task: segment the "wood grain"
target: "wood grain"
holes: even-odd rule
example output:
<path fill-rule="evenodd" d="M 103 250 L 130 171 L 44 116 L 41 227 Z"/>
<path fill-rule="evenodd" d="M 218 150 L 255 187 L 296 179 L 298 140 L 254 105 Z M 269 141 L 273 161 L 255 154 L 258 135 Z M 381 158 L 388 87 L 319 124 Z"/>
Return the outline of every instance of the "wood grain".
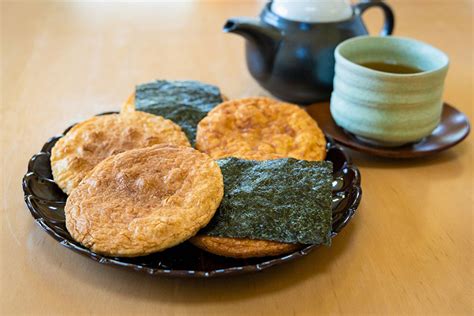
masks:
<path fill-rule="evenodd" d="M 62 247 L 35 225 L 24 204 L 20 182 L 28 160 L 48 138 L 72 123 L 103 111 L 116 110 L 133 90 L 135 84 L 157 78 L 201 80 L 219 85 L 230 98 L 264 94 L 246 70 L 242 38 L 220 32 L 226 17 L 256 15 L 263 2 L 229 1 L 138 3 L 115 3 L 1 2 L 1 193 L 1 219 L 0 314 L 76 315 L 91 314 L 120 315 L 143 314 L 182 315 L 283 314 L 473 314 L 473 152 L 472 136 L 455 148 L 431 158 L 408 161 L 382 160 L 351 152 L 361 170 L 364 194 L 359 212 L 351 223 L 335 240 L 331 248 L 321 248 L 305 258 L 258 274 L 213 280 L 189 280 L 156 278 L 101 266 Z M 445 99 L 467 114 L 472 123 L 473 93 L 473 3 L 469 0 L 392 0 L 397 20 L 395 33 L 429 42 L 447 52 L 451 59 L 451 66 L 446 83 Z M 368 11 L 365 17 L 372 31 L 380 26 L 380 11 Z"/>

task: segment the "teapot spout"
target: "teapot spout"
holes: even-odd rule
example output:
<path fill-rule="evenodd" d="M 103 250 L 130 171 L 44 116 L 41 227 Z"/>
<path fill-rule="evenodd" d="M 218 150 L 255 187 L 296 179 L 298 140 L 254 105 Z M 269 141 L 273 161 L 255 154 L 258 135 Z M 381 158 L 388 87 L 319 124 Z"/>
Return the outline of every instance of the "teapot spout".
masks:
<path fill-rule="evenodd" d="M 230 18 L 225 24 L 222 31 L 229 33 L 234 33 L 243 36 L 247 41 L 247 61 L 249 69 L 254 77 L 261 80 L 270 74 L 273 67 L 273 63 L 276 52 L 282 37 L 282 35 L 279 30 L 267 24 L 262 23 L 260 20 L 252 18 Z"/>
<path fill-rule="evenodd" d="M 238 17 L 234 18 L 228 19 L 223 28 L 223 31 L 226 32 L 239 34 L 245 37 L 249 36 L 253 38 L 257 39 L 257 37 L 265 37 L 270 38 L 277 41 L 281 39 L 281 35 L 279 31 L 273 27 L 267 24 L 262 23 L 261 21 L 255 18 Z"/>

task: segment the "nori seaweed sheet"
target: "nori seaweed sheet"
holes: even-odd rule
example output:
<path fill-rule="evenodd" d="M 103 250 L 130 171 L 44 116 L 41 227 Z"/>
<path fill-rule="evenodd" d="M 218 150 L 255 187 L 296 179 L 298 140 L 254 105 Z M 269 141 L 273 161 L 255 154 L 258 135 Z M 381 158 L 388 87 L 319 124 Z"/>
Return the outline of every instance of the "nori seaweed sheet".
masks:
<path fill-rule="evenodd" d="M 198 81 L 175 81 L 157 80 L 152 82 L 143 84 L 136 86 L 135 95 L 135 105 L 137 110 L 159 115 L 171 120 L 180 126 L 186 134 L 190 141 L 194 147 L 197 126 L 200 120 L 206 116 L 208 112 L 214 108 L 218 104 L 223 102 L 219 88 L 212 85 L 202 83 Z"/>
<path fill-rule="evenodd" d="M 233 158 L 225 158 L 217 161 L 222 171 L 224 179 L 224 197 L 215 215 L 208 226 L 200 232 L 212 236 L 258 239 L 292 243 L 329 245 L 331 240 L 332 213 L 331 204 L 332 200 L 331 185 L 333 180 L 332 173 L 332 163 L 327 161 L 306 161 L 289 158 L 265 161 L 256 161 Z"/>

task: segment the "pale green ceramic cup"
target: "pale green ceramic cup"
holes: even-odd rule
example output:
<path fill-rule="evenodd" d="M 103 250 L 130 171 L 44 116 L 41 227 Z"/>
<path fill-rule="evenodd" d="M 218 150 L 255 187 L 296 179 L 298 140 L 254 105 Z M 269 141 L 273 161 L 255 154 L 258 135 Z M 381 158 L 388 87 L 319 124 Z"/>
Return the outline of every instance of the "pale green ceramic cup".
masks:
<path fill-rule="evenodd" d="M 331 98 L 331 114 L 338 125 L 365 141 L 380 146 L 397 146 L 418 141 L 431 133 L 440 121 L 443 103 L 442 98 L 444 83 L 449 64 L 449 58 L 441 51 L 427 44 L 411 39 L 399 37 L 381 37 L 363 36 L 347 40 L 336 47 L 335 54 L 336 64 L 335 69 L 334 88 Z M 364 67 L 358 64 L 369 62 L 384 62 L 400 64 L 417 68 L 423 71 L 411 74 L 399 74 L 379 71 Z"/>

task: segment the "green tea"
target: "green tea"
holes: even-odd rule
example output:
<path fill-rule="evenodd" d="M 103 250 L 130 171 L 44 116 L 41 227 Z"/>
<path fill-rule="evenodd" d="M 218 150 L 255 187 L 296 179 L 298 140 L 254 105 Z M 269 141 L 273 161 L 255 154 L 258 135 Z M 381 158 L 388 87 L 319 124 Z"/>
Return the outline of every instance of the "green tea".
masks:
<path fill-rule="evenodd" d="M 401 74 L 410 74 L 419 73 L 423 71 L 421 69 L 411 66 L 400 64 L 389 63 L 383 62 L 366 62 L 360 64 L 361 66 L 375 70 L 383 72 Z"/>

